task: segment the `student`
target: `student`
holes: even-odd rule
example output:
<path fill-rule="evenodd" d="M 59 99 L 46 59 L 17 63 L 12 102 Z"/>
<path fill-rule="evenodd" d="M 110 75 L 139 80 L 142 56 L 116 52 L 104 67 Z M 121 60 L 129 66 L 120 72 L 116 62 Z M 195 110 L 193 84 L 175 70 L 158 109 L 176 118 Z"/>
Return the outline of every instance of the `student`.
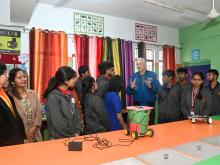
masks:
<path fill-rule="evenodd" d="M 7 69 L 5 64 L 0 64 L 0 147 L 3 146 L 14 145 L 19 144 L 23 144 L 26 137 L 24 127 L 22 120 L 19 115 L 16 108 L 13 98 L 5 92 L 4 87 L 8 80 L 8 76 Z"/>
<path fill-rule="evenodd" d="M 51 137 L 56 139 L 68 137 L 77 136 L 81 133 L 81 122 L 80 115 L 76 107 L 74 98 L 73 97 L 72 93 L 69 89 L 74 87 L 74 86 L 76 79 L 76 72 L 71 68 L 67 66 L 62 66 L 56 71 L 55 76 L 56 77 L 51 78 L 50 82 L 44 94 L 44 98 L 46 98 L 46 105 L 45 110 L 48 123 L 48 126 Z"/>
<path fill-rule="evenodd" d="M 101 63 L 98 66 L 99 74 L 100 74 L 97 79 L 96 81 L 98 86 L 98 88 L 96 92 L 97 95 L 103 98 L 104 98 L 105 93 L 108 91 L 109 83 L 109 81 L 110 77 L 114 76 L 115 72 L 114 70 L 114 66 L 112 62 L 105 61 Z"/>
<path fill-rule="evenodd" d="M 23 70 L 22 70 L 18 68 L 15 68 L 10 71 L 9 76 L 9 86 L 8 91 L 12 96 L 15 102 L 18 112 L 22 119 L 25 127 L 25 130 L 28 142 L 41 141 L 42 141 L 42 138 L 40 130 L 41 124 L 41 105 L 37 95 L 36 95 L 35 91 L 26 89 L 27 83 L 27 77 Z"/>
<path fill-rule="evenodd" d="M 184 115 L 185 118 L 188 118 L 189 116 L 196 115 L 208 115 L 208 117 L 211 113 L 212 107 L 212 99 L 211 94 L 208 88 L 204 87 L 204 75 L 200 72 L 197 72 L 193 73 L 191 84 L 192 82 L 192 87 L 185 90 L 184 89 L 181 99 L 181 110 Z"/>
<path fill-rule="evenodd" d="M 179 84 L 183 89 L 183 90 L 191 87 L 191 83 L 188 77 L 187 68 L 181 67 L 182 68 L 178 68 L 177 71 L 178 80 L 177 84 Z"/>
<path fill-rule="evenodd" d="M 138 58 L 136 62 L 138 72 L 134 73 L 130 78 L 130 83 L 127 88 L 126 93 L 129 95 L 133 95 L 134 103 L 134 105 L 145 106 L 149 106 L 154 107 L 155 105 L 156 99 L 156 95 L 158 91 L 160 85 L 158 79 L 157 81 L 157 76 L 154 72 L 146 70 L 146 63 L 145 59 L 141 58 Z M 154 124 L 155 114 L 155 110 L 152 110 L 150 116 L 150 120 L 149 124 L 151 125 Z"/>
<path fill-rule="evenodd" d="M 210 69 L 207 73 L 207 80 L 209 81 L 208 88 L 210 90 L 212 97 L 213 104 L 212 105 L 212 111 L 211 115 L 220 115 L 220 85 L 218 81 L 217 82 L 218 76 L 219 74 L 217 70 L 213 69 Z"/>
<path fill-rule="evenodd" d="M 88 66 L 84 65 L 83 65 L 79 67 L 78 72 L 79 76 L 80 76 L 78 80 L 76 81 L 75 88 L 80 101 L 82 101 L 82 80 L 86 77 L 91 76 L 91 74 Z"/>
<path fill-rule="evenodd" d="M 104 98 L 104 102 L 106 110 L 108 114 L 108 118 L 110 122 L 111 128 L 112 131 L 117 130 L 123 129 L 127 128 L 127 127 L 123 119 L 122 114 L 122 108 L 120 98 L 118 94 L 118 92 L 120 92 L 123 86 L 123 80 L 121 76 L 117 75 L 112 77 L 111 78 L 109 82 L 109 91 L 105 94 Z"/>
<path fill-rule="evenodd" d="M 163 79 L 162 77 L 163 83 L 158 92 L 158 100 L 159 108 L 158 113 L 159 111 L 158 119 L 158 123 L 164 123 L 177 121 L 182 119 L 182 114 L 180 109 L 181 93 L 182 89 L 180 85 L 178 84 L 174 84 L 175 72 L 172 70 L 166 70 L 162 73 Z"/>
<path fill-rule="evenodd" d="M 84 124 L 85 124 L 84 134 L 90 134 L 94 133 L 103 132 L 109 131 L 110 127 L 108 119 L 107 112 L 105 111 L 105 107 L 103 101 L 101 97 L 95 94 L 95 89 L 96 91 L 97 86 L 94 79 L 90 76 L 85 78 L 84 78 L 82 82 L 83 96 L 83 106 L 85 118 Z"/>

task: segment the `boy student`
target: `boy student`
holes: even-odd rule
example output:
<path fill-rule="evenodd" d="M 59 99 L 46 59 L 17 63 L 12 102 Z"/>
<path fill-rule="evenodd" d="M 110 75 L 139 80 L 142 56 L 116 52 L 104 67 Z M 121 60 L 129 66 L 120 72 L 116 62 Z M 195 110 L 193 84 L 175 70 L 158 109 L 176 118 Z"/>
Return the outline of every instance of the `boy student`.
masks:
<path fill-rule="evenodd" d="M 182 114 L 180 110 L 180 106 L 181 94 L 182 89 L 180 85 L 178 84 L 174 84 L 175 72 L 172 70 L 166 70 L 162 73 L 163 79 L 162 77 L 163 83 L 158 92 L 158 98 L 159 110 L 158 122 L 161 123 L 173 122 L 176 121 L 181 120 L 182 116 Z"/>
<path fill-rule="evenodd" d="M 184 89 L 190 88 L 191 87 L 191 83 L 188 77 L 187 68 L 181 67 L 182 68 L 178 68 L 177 71 L 178 82 L 176 83 L 178 84 Z"/>
<path fill-rule="evenodd" d="M 111 77 L 115 75 L 114 67 L 113 63 L 108 61 L 103 61 L 105 62 L 100 63 L 98 66 L 99 75 L 96 81 L 98 86 L 98 88 L 96 92 L 96 95 L 100 96 L 100 97 L 104 98 L 104 96 L 107 92 L 109 87 L 109 81 Z"/>
<path fill-rule="evenodd" d="M 84 65 L 83 65 L 79 67 L 78 72 L 79 76 L 80 76 L 78 80 L 76 81 L 75 88 L 78 96 L 80 100 L 81 103 L 82 101 L 82 94 L 83 96 L 82 91 L 82 80 L 87 77 L 90 76 L 91 76 L 90 70 L 88 66 Z"/>
<path fill-rule="evenodd" d="M 218 81 L 217 81 L 219 73 L 218 72 L 216 69 L 210 69 L 209 71 L 208 69 L 207 75 L 207 79 L 209 83 L 208 85 L 208 89 L 210 90 L 212 97 L 212 111 L 211 115 L 219 115 L 220 113 L 220 85 Z"/>

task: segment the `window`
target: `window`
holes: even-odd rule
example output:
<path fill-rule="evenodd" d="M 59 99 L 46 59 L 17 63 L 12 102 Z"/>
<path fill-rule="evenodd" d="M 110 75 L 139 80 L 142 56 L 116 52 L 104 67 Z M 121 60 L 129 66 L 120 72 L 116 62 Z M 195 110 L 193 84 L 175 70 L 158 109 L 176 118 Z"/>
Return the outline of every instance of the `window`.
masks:
<path fill-rule="evenodd" d="M 163 63 L 163 52 L 162 50 L 152 49 L 146 49 L 146 64 L 147 70 L 154 71 L 157 73 L 158 77 L 159 80 L 162 85 L 162 79 Z M 139 49 L 135 48 L 134 53 L 134 59 L 137 59 L 138 57 L 138 50 Z M 135 70 L 133 71 L 137 72 L 137 68 L 135 64 L 135 60 L 134 62 L 134 66 Z M 158 64 L 158 63 L 155 62 L 157 61 L 159 62 L 159 65 Z M 159 67 L 158 69 L 158 65 Z"/>
<path fill-rule="evenodd" d="M 159 79 L 159 80 L 162 85 L 162 79 L 163 65 L 163 51 L 159 50 L 161 51 L 158 51 L 159 56 L 158 54 L 159 58 L 159 74 L 158 72 L 159 76 L 158 75 Z"/>
<path fill-rule="evenodd" d="M 153 49 L 146 49 L 146 57 L 145 61 L 146 59 L 146 64 L 147 70 L 154 71 L 155 71 L 155 59 L 154 61 L 155 57 L 154 59 L 155 54 L 155 50 Z M 138 50 L 136 47 L 134 54 L 135 52 L 135 59 L 139 58 L 138 57 Z M 137 72 L 137 68 L 135 64 L 134 67 L 135 65 L 135 72 Z"/>
<path fill-rule="evenodd" d="M 155 51 L 151 49 L 146 49 L 146 62 L 147 70 L 154 71 L 155 71 L 154 60 Z"/>

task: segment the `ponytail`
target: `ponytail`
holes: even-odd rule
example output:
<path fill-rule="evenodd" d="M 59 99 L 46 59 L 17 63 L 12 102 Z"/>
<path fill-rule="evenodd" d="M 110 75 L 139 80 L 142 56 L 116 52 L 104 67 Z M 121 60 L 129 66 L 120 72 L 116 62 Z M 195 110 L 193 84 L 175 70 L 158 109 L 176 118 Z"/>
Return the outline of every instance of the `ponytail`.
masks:
<path fill-rule="evenodd" d="M 90 76 L 86 77 L 82 80 L 82 103 L 81 103 L 83 110 L 84 108 L 84 104 L 85 98 L 87 93 L 89 93 L 91 89 L 95 82 L 94 78 Z"/>
<path fill-rule="evenodd" d="M 43 95 L 43 98 L 46 98 L 52 90 L 54 90 L 57 86 L 56 80 L 55 77 L 53 77 L 49 80 L 48 85 Z"/>
<path fill-rule="evenodd" d="M 53 77 L 49 80 L 47 89 L 45 91 L 43 95 L 43 98 L 46 98 L 52 90 L 54 90 L 56 87 L 61 85 L 65 83 L 65 81 L 67 81 L 75 77 L 76 77 L 76 72 L 70 67 L 66 66 L 62 66 L 56 71 L 55 76 L 56 77 Z"/>
<path fill-rule="evenodd" d="M 201 91 L 203 87 L 203 84 L 205 83 L 201 84 L 200 89 L 199 87 L 199 91 L 196 97 L 197 97 L 198 100 L 202 100 L 203 99 L 203 95 L 202 95 Z"/>

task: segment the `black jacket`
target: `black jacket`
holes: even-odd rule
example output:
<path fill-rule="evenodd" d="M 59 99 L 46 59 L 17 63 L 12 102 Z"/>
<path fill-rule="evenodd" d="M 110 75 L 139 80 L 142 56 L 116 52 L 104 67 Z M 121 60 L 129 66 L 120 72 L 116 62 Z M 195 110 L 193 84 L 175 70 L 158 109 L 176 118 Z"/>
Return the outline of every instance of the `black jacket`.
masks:
<path fill-rule="evenodd" d="M 72 95 L 68 96 L 62 93 L 59 90 L 55 89 L 51 91 L 47 97 L 45 110 L 48 124 L 48 127 L 51 137 L 57 139 L 75 136 L 75 134 L 80 134 L 81 132 L 81 124 L 80 115 L 77 109 Z"/>
<path fill-rule="evenodd" d="M 180 111 L 180 106 L 182 87 L 178 84 L 176 84 L 169 89 L 164 86 L 161 86 L 158 92 L 158 97 L 159 111 L 159 123 L 169 122 L 181 120 L 182 116 L 181 109 Z"/>
<path fill-rule="evenodd" d="M 84 103 L 85 117 L 85 128 L 84 133 L 87 134 L 102 132 L 105 132 L 110 130 L 110 122 L 109 124 L 107 113 L 105 109 L 103 101 L 100 96 L 95 95 L 97 94 L 92 93 L 88 93 L 85 97 Z"/>
<path fill-rule="evenodd" d="M 219 82 L 213 90 L 209 84 L 208 87 L 212 95 L 212 100 L 213 102 L 212 107 L 212 111 L 211 115 L 220 115 L 220 85 Z"/>
<path fill-rule="evenodd" d="M 14 117 L 6 103 L 0 98 L 0 146 L 4 146 L 20 144 L 24 143 L 24 139 L 26 139 L 25 131 L 22 119 L 20 117 L 16 109 L 16 107 L 13 99 L 9 94 L 8 96 L 11 102 L 16 115 L 16 118 Z"/>
<path fill-rule="evenodd" d="M 195 115 L 210 115 L 212 110 L 212 97 L 210 92 L 208 88 L 207 87 L 203 87 L 201 91 L 202 97 L 203 98 L 199 100 L 198 98 L 195 99 L 194 110 Z M 192 105 L 192 87 L 185 90 L 183 92 L 181 98 L 181 110 L 185 117 L 186 118 L 190 116 L 190 113 Z"/>

